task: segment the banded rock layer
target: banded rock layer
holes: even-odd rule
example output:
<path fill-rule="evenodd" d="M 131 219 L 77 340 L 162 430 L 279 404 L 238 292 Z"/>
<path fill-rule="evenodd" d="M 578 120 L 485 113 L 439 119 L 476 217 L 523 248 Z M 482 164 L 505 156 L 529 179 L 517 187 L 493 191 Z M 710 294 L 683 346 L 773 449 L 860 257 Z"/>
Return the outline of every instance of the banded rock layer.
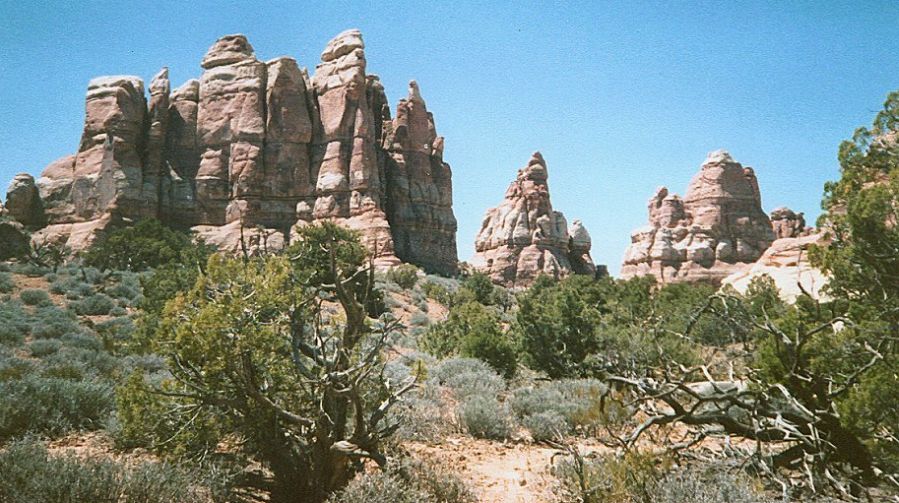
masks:
<path fill-rule="evenodd" d="M 589 254 L 591 243 L 590 235 L 579 220 L 575 220 L 569 229 L 565 216 L 552 208 L 548 185 L 548 175 L 545 162 L 540 152 L 535 152 L 526 166 L 518 171 L 517 178 L 510 185 L 501 204 L 487 211 L 475 242 L 476 252 L 471 264 L 488 274 L 494 282 L 507 286 L 527 286 L 542 273 L 556 279 L 572 273 L 595 275 L 597 270 Z"/>
<path fill-rule="evenodd" d="M 224 249 L 239 249 L 241 239 L 249 237 L 250 245 L 279 247 L 289 242 L 294 227 L 318 220 L 331 220 L 360 231 L 365 244 L 375 253 L 377 263 L 385 267 L 405 260 L 435 272 L 452 273 L 457 269 L 456 222 L 452 209 L 451 169 L 443 160 L 443 137 L 439 137 L 416 84 L 411 82 L 409 96 L 398 104 L 396 119 L 392 119 L 384 90 L 376 75 L 367 75 L 363 40 L 359 30 L 345 31 L 329 42 L 312 77 L 291 58 L 283 57 L 264 62 L 257 60 L 252 46 L 243 35 L 227 35 L 214 43 L 202 60 L 203 75 L 172 91 L 166 68 L 150 81 L 148 100 L 141 78 L 126 76 L 94 78 L 88 86 L 84 131 L 77 153 L 50 164 L 37 182 L 45 226 L 35 238 L 63 242 L 74 250 L 85 248 L 106 227 L 151 216 L 173 225 L 190 228 Z"/>
<path fill-rule="evenodd" d="M 775 239 L 770 220 L 762 209 L 757 179 L 752 169 L 738 164 L 726 151 L 720 150 L 709 154 L 698 173 L 691 182 L 684 198 L 668 193 L 667 188 L 661 187 L 649 201 L 649 224 L 634 231 L 631 237 L 632 243 L 626 251 L 621 272 L 623 279 L 646 274 L 655 276 L 660 283 L 687 281 L 703 281 L 718 285 L 724 277 L 756 261 Z"/>

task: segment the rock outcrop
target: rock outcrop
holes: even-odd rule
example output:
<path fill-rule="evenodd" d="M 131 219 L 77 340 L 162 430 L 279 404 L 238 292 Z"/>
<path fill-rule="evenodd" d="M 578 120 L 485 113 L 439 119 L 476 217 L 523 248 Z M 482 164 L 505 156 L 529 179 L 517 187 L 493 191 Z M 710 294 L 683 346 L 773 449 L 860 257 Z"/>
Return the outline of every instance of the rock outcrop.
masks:
<path fill-rule="evenodd" d="M 814 232 L 814 229 L 807 227 L 803 213 L 797 213 L 786 207 L 778 207 L 770 213 L 770 218 L 772 226 L 776 239 L 800 237 L 808 235 Z"/>
<path fill-rule="evenodd" d="M 27 174 L 18 174 L 14 178 L 7 190 L 7 203 L 4 211 L 0 213 L 5 213 L 11 218 L 30 228 L 34 228 L 42 226 L 45 220 L 43 206 L 34 178 Z"/>
<path fill-rule="evenodd" d="M 709 154 L 697 175 L 693 178 L 683 199 L 668 192 L 667 188 L 661 187 L 649 201 L 649 224 L 633 232 L 631 238 L 632 243 L 626 251 L 621 272 L 623 279 L 646 274 L 654 276 L 662 283 L 685 281 L 702 281 L 717 285 L 725 277 L 756 261 L 775 239 L 770 220 L 761 207 L 758 184 L 753 170 L 734 161 L 726 151 L 720 150 Z"/>
<path fill-rule="evenodd" d="M 445 274 L 455 274 L 456 237 L 457 223 L 452 210 L 452 174 L 449 165 L 443 161 L 444 138 L 437 135 L 433 116 L 427 109 L 416 82 L 411 80 L 407 98 L 399 101 L 396 118 L 391 121 L 381 85 L 372 86 L 379 102 L 383 103 L 381 141 L 384 151 L 389 154 L 386 160 L 387 194 L 387 211 L 393 233 L 396 255 L 403 261 L 426 265 L 430 269 Z"/>
<path fill-rule="evenodd" d="M 150 81 L 148 100 L 141 78 L 129 76 L 103 77 L 92 80 L 88 87 L 84 133 L 77 153 L 48 165 L 36 184 L 40 197 L 28 199 L 18 186 L 12 196 L 10 213 L 27 226 L 50 224 L 36 233 L 36 239 L 60 242 L 77 252 L 109 226 L 149 217 L 192 230 L 230 250 L 251 234 L 260 248 L 285 246 L 296 226 L 319 220 L 332 220 L 359 231 L 381 266 L 392 266 L 403 260 L 436 272 L 454 273 L 457 263 L 450 168 L 443 160 L 443 138 L 437 136 L 433 119 L 413 82 L 409 96 L 399 102 L 396 119 L 391 119 L 386 95 L 376 75 L 367 75 L 363 38 L 358 30 L 347 30 L 328 43 L 312 77 L 291 58 L 283 57 L 264 62 L 257 59 L 252 46 L 244 35 L 227 35 L 215 42 L 202 59 L 202 75 L 172 91 L 166 67 Z"/>
<path fill-rule="evenodd" d="M 573 273 L 595 275 L 596 269 L 589 255 L 591 240 L 586 228 L 577 220 L 569 230 L 564 214 L 552 208 L 547 180 L 548 175 L 545 161 L 539 152 L 535 152 L 526 166 L 518 171 L 517 179 L 511 183 L 501 204 L 487 211 L 475 242 L 476 252 L 471 264 L 488 274 L 494 282 L 508 286 L 526 286 L 542 274 L 557 278 Z"/>
<path fill-rule="evenodd" d="M 744 294 L 752 281 L 763 276 L 770 277 L 780 292 L 781 298 L 788 302 L 794 302 L 796 298 L 805 293 L 814 298 L 826 301 L 826 296 L 821 289 L 828 284 L 828 278 L 822 271 L 812 266 L 808 259 L 808 251 L 811 246 L 825 244 L 824 233 L 807 233 L 797 236 L 784 237 L 776 240 L 755 263 L 724 278 L 721 285 L 731 287 Z"/>

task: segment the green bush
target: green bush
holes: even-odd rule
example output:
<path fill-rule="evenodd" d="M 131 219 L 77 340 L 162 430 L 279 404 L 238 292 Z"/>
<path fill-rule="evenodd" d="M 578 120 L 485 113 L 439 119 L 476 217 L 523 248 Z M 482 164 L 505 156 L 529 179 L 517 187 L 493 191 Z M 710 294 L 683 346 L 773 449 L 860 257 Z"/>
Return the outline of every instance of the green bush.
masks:
<path fill-rule="evenodd" d="M 37 338 L 52 339 L 60 338 L 67 335 L 71 335 L 80 334 L 83 330 L 78 323 L 76 318 L 69 312 L 52 305 L 38 307 L 33 313 L 30 320 L 30 331 L 33 336 Z"/>
<path fill-rule="evenodd" d="M 430 326 L 421 341 L 422 347 L 436 356 L 441 357 L 462 355 L 483 360 L 505 376 L 510 377 L 514 374 L 517 364 L 516 352 L 509 338 L 502 330 L 500 317 L 494 310 L 476 302 L 471 301 L 453 307 L 445 321 Z"/>
<path fill-rule="evenodd" d="M 50 286 L 50 292 L 59 295 L 65 295 L 68 300 L 73 300 L 90 295 L 94 293 L 94 287 L 89 283 L 85 282 L 74 276 L 66 276 L 68 277 L 58 279 L 52 282 Z"/>
<path fill-rule="evenodd" d="M 20 300 L 25 304 L 30 306 L 45 305 L 52 303 L 47 291 L 40 289 L 25 289 L 20 292 L 19 295 Z"/>
<path fill-rule="evenodd" d="M 398 285 L 400 287 L 405 290 L 409 290 L 413 289 L 418 281 L 418 276 L 419 272 L 418 268 L 410 264 L 403 264 L 399 266 L 391 268 L 387 273 L 387 279 Z"/>
<path fill-rule="evenodd" d="M 16 345 L 21 343 L 30 332 L 31 326 L 29 323 L 28 315 L 23 308 L 22 304 L 17 301 L 8 300 L 0 303 L 0 345 Z"/>
<path fill-rule="evenodd" d="M 108 385 L 86 381 L 73 381 L 55 378 L 47 378 L 28 375 L 18 380 L 11 380 L 0 382 L 0 395 L 3 399 L 0 403 L 0 441 L 27 433 L 58 435 L 77 429 L 99 429 L 113 409 L 113 399 L 112 390 Z"/>
<path fill-rule="evenodd" d="M 52 339 L 39 339 L 31 342 L 28 347 L 32 356 L 37 357 L 44 357 L 58 352 L 62 345 L 60 341 Z"/>
<path fill-rule="evenodd" d="M 0 293 L 10 293 L 15 287 L 15 282 L 11 274 L 7 272 L 0 272 Z"/>
<path fill-rule="evenodd" d="M 171 229 L 155 219 L 144 219 L 133 225 L 114 230 L 100 237 L 83 256 L 86 265 L 106 270 L 121 270 L 138 271 L 180 261 L 184 252 L 192 246 L 191 239 L 188 234 Z"/>
<path fill-rule="evenodd" d="M 81 300 L 70 302 L 69 305 L 78 315 L 108 315 L 115 306 L 114 300 L 105 294 L 95 294 Z"/>
<path fill-rule="evenodd" d="M 115 503 L 124 501 L 136 503 L 207 503 L 210 499 L 210 491 L 196 482 L 205 482 L 200 474 L 165 463 L 144 463 L 134 466 L 121 465 L 109 460 L 81 459 L 71 456 L 53 456 L 40 444 L 26 441 L 14 443 L 0 452 L 0 472 L 3 476 L 3 482 L 0 486 L 0 501 L 7 503 L 51 503 L 82 502 Z"/>
<path fill-rule="evenodd" d="M 478 438 L 502 440 L 510 437 L 513 430 L 513 424 L 511 416 L 505 406 L 494 397 L 482 395 L 473 395 L 464 399 L 457 411 L 460 423 L 468 434 Z"/>

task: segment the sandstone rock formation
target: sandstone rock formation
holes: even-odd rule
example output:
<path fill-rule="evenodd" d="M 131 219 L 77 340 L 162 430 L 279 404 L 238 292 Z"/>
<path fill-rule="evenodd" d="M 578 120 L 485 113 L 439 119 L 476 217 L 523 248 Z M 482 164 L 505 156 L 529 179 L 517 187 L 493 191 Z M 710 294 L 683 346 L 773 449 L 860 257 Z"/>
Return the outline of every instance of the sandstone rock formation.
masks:
<path fill-rule="evenodd" d="M 490 275 L 494 282 L 508 286 L 526 286 L 542 273 L 557 278 L 573 273 L 595 275 L 596 269 L 589 255 L 591 240 L 587 231 L 579 221 L 575 221 L 569 230 L 564 214 L 552 209 L 547 181 L 548 177 L 545 161 L 539 152 L 534 152 L 527 166 L 519 170 L 516 180 L 510 185 L 501 204 L 487 211 L 476 239 L 476 254 L 472 261 L 472 265 Z"/>
<path fill-rule="evenodd" d="M 777 239 L 798 237 L 808 235 L 812 233 L 813 229 L 806 226 L 805 218 L 803 213 L 797 213 L 786 207 L 778 207 L 770 213 L 770 217 L 772 228 Z"/>
<path fill-rule="evenodd" d="M 88 86 L 84 130 L 77 154 L 51 163 L 36 183 L 41 197 L 28 199 L 23 188 L 12 193 L 10 213 L 25 224 L 39 226 L 44 219 L 49 225 L 37 232 L 35 239 L 56 241 L 77 250 L 87 246 L 105 228 L 152 216 L 172 225 L 191 229 L 226 249 L 235 249 L 251 235 L 257 248 L 285 246 L 295 226 L 327 218 L 359 231 L 380 265 L 389 266 L 405 260 L 435 272 L 454 273 L 457 263 L 450 168 L 443 160 L 443 138 L 436 136 L 433 119 L 413 82 L 408 97 L 400 102 L 393 120 L 384 90 L 376 76 L 367 74 L 363 40 L 359 30 L 347 30 L 328 43 L 312 78 L 290 57 L 260 62 L 245 35 L 226 35 L 214 43 L 202 59 L 202 75 L 172 91 L 167 68 L 163 68 L 150 82 L 148 100 L 142 79 L 128 75 L 93 79 Z"/>
<path fill-rule="evenodd" d="M 24 225 L 24 226 L 33 228 L 42 226 L 44 222 L 44 214 L 43 205 L 34 179 L 31 175 L 25 174 L 18 174 L 14 178 L 7 190 L 7 203 L 4 211 L 8 216 Z"/>
<path fill-rule="evenodd" d="M 828 284 L 828 277 L 820 270 L 812 267 L 808 259 L 808 250 L 812 245 L 824 244 L 824 233 L 813 233 L 777 239 L 765 252 L 758 261 L 742 270 L 734 273 L 723 279 L 722 286 L 730 286 L 741 293 L 745 293 L 750 283 L 761 276 L 769 276 L 780 291 L 781 298 L 792 303 L 804 292 L 815 298 L 823 301 L 827 300 L 821 289 Z"/>
<path fill-rule="evenodd" d="M 756 261 L 775 239 L 769 219 L 762 210 L 757 180 L 753 170 L 734 161 L 726 151 L 720 150 L 709 154 L 698 173 L 691 182 L 684 198 L 669 194 L 667 188 L 661 187 L 649 201 L 649 225 L 633 231 L 631 238 L 632 243 L 626 251 L 621 272 L 623 279 L 645 274 L 654 276 L 662 283 L 685 281 L 701 281 L 717 284 L 726 276 Z"/>
<path fill-rule="evenodd" d="M 396 119 L 389 119 L 389 108 L 383 107 L 381 142 L 383 148 L 389 155 L 386 160 L 387 194 L 387 212 L 393 233 L 396 254 L 403 261 L 426 265 L 430 269 L 446 274 L 455 274 L 456 238 L 457 223 L 452 210 L 452 187 L 450 166 L 443 161 L 444 138 L 437 135 L 433 116 L 427 109 L 416 82 L 411 80 L 407 98 L 399 100 Z M 374 87 L 380 103 L 386 104 L 381 85 Z"/>

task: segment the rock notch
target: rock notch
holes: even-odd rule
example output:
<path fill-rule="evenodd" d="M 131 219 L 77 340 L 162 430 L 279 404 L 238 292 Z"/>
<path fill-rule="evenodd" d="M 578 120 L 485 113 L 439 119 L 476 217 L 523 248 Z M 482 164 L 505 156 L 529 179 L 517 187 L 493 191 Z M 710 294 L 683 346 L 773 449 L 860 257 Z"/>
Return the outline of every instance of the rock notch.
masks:
<path fill-rule="evenodd" d="M 240 250 L 240 240 L 249 238 L 253 246 L 278 248 L 289 242 L 292 228 L 319 220 L 332 220 L 359 231 L 380 266 L 391 266 L 405 260 L 435 272 L 455 273 L 457 262 L 450 168 L 443 160 L 443 138 L 436 135 L 433 118 L 413 81 L 408 98 L 399 101 L 396 119 L 392 119 L 386 95 L 377 76 L 367 74 L 363 37 L 358 30 L 347 30 L 328 43 L 312 77 L 291 58 L 281 57 L 265 62 L 258 60 L 251 44 L 244 35 L 226 35 L 214 43 L 202 59 L 202 75 L 172 91 L 167 68 L 153 76 L 146 96 L 143 80 L 132 76 L 99 77 L 88 84 L 84 130 L 77 153 L 48 165 L 36 185 L 40 197 L 32 197 L 35 184 L 18 178 L 10 192 L 9 213 L 23 224 L 36 227 L 49 224 L 35 234 L 35 239 L 59 242 L 76 251 L 89 245 L 106 227 L 150 217 L 194 231 L 225 250 Z"/>
<path fill-rule="evenodd" d="M 553 210 L 550 199 L 546 164 L 540 152 L 535 152 L 526 166 L 518 171 L 517 178 L 510 185 L 501 204 L 487 211 L 475 242 L 476 250 L 472 265 L 490 275 L 494 282 L 508 286 L 526 286 L 543 273 L 556 279 L 572 273 L 595 275 L 596 269 L 589 254 L 591 243 L 590 235 L 580 221 L 575 220 L 570 229 L 563 214 Z"/>
<path fill-rule="evenodd" d="M 625 253 L 621 274 L 623 278 L 652 274 L 661 283 L 685 281 L 702 281 L 717 285 L 725 277 L 756 261 L 775 239 L 770 220 L 762 209 L 757 179 L 752 168 L 744 167 L 722 149 L 708 155 L 699 172 L 692 180 L 683 199 L 668 192 L 667 188 L 661 187 L 649 201 L 649 224 L 634 231 L 631 237 L 632 243 Z"/>

